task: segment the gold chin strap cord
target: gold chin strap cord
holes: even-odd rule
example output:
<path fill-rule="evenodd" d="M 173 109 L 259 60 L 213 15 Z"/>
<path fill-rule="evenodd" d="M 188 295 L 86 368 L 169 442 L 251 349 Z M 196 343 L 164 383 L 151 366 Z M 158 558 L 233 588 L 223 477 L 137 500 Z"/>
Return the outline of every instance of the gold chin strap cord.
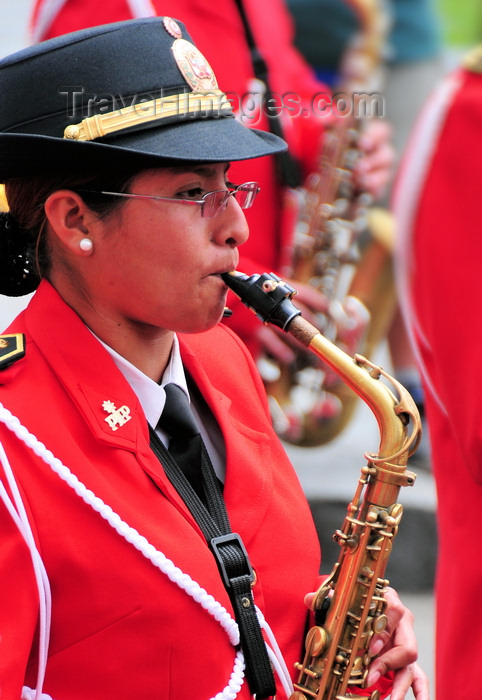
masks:
<path fill-rule="evenodd" d="M 9 208 L 5 194 L 5 189 L 3 184 L 0 184 L 0 212 L 5 212 L 9 211 Z"/>
<path fill-rule="evenodd" d="M 115 111 L 86 118 L 79 123 L 70 125 L 64 130 L 64 138 L 82 141 L 88 141 L 103 137 L 111 133 L 119 131 L 172 117 L 182 117 L 191 115 L 211 113 L 218 116 L 229 116 L 232 112 L 231 104 L 226 95 L 219 88 L 204 92 L 190 92 L 171 95 L 148 101 L 143 101 Z"/>

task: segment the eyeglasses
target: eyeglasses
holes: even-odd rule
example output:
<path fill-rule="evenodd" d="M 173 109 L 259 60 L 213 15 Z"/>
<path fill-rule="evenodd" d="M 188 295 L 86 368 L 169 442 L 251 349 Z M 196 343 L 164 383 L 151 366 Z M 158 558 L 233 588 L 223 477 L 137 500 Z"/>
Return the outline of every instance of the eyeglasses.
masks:
<path fill-rule="evenodd" d="M 77 190 L 80 193 L 84 192 L 93 194 L 127 198 L 146 199 L 169 202 L 178 204 L 191 205 L 200 205 L 201 209 L 201 216 L 207 218 L 212 218 L 220 212 L 226 209 L 230 196 L 234 197 L 239 205 L 244 210 L 251 207 L 260 189 L 258 182 L 248 182 L 228 189 L 219 190 L 208 192 L 198 199 L 188 199 L 126 193 L 119 193 L 107 191 Z"/>

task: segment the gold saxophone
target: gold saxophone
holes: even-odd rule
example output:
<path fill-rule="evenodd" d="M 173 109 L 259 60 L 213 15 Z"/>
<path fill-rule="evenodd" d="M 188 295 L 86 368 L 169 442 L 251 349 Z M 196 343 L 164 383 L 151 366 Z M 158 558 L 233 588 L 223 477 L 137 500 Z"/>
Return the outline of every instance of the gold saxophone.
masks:
<path fill-rule="evenodd" d="M 360 155 L 358 140 L 363 120 L 355 113 L 356 97 L 366 99 L 380 82 L 378 76 L 387 22 L 378 0 L 349 0 L 358 14 L 361 30 L 346 53 L 342 70 L 342 83 L 335 92 L 353 103 L 349 114 L 339 117 L 325 133 L 320 149 L 316 172 L 311 173 L 296 193 L 299 209 L 292 250 L 281 273 L 293 281 L 311 285 L 327 299 L 328 310 L 313 321 L 319 330 L 351 354 L 358 350 L 369 356 L 386 335 L 395 307 L 395 294 L 391 266 L 393 227 L 391 215 L 381 208 L 372 207 L 369 195 L 358 188 L 354 181 L 354 170 Z M 281 366 L 271 357 L 262 357 L 258 365 L 268 393 L 275 431 L 288 443 L 308 447 L 324 444 L 340 433 L 351 419 L 357 399 L 331 371 L 301 349 L 291 367 Z"/>
<path fill-rule="evenodd" d="M 247 276 L 236 271 L 222 276 L 224 281 L 263 322 L 272 324 L 288 332 L 331 367 L 337 374 L 369 407 L 377 420 L 381 437 L 378 455 L 366 454 L 367 465 L 362 469 L 355 494 L 342 527 L 334 536 L 341 547 L 340 556 L 331 574 L 317 591 L 313 607 L 316 624 L 308 632 L 305 643 L 306 653 L 302 662 L 296 664 L 299 676 L 290 700 L 347 700 L 356 696 L 350 694 L 350 686 L 364 687 L 371 658 L 367 653 L 371 637 L 386 626 L 384 590 L 388 584 L 385 573 L 394 538 L 397 533 L 403 509 L 397 500 L 400 487 L 414 484 L 416 475 L 406 469 L 408 457 L 415 451 L 421 436 L 421 424 L 418 411 L 408 391 L 380 368 L 358 354 L 352 358 L 325 337 L 313 326 L 303 319 L 291 300 L 296 291 L 273 274 Z M 381 379 L 389 380 L 397 393 L 397 397 Z M 379 691 L 372 691 L 371 700 L 379 700 Z"/>

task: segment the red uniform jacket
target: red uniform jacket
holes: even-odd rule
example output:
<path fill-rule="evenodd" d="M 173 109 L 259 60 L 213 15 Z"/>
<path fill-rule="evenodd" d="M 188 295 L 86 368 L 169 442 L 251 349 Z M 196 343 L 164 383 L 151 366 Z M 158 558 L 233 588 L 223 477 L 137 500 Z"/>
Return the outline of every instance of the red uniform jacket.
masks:
<path fill-rule="evenodd" d="M 205 700 L 224 690 L 233 669 L 235 650 L 219 623 L 126 540 L 1 422 L 0 435 L 19 486 L 38 547 L 49 575 L 53 600 L 51 638 L 44 691 L 57 700 L 147 700 L 151 698 Z M 148 427 L 138 399 L 103 347 L 49 284 L 44 281 L 25 312 L 14 321 L 8 332 L 20 332 L 26 335 L 26 356 L 0 372 L 0 401 L 89 489 L 233 614 L 214 560 L 196 523 L 165 475 L 149 444 Z M 227 456 L 225 498 L 233 530 L 241 535 L 257 575 L 254 598 L 274 631 L 289 667 L 300 657 L 306 614 L 303 595 L 316 587 L 319 568 L 319 547 L 310 512 L 297 477 L 272 429 L 263 388 L 248 352 L 230 330 L 220 325 L 207 333 L 180 338 L 183 362 L 211 408 L 224 434 Z M 22 686 L 36 687 L 38 600 L 29 553 L 9 514 L 0 502 L 0 695 L 3 700 L 19 700 Z M 131 419 L 114 431 L 106 421 L 105 400 L 129 408 Z M 246 683 L 238 698 L 250 697 Z"/>
<path fill-rule="evenodd" d="M 467 654 L 478 659 L 482 651 L 482 626 L 473 622 L 482 619 L 482 568 L 479 543 L 473 535 L 479 530 L 482 496 L 482 413 L 479 401 L 482 373 L 480 358 L 482 287 L 480 283 L 482 254 L 482 179 L 479 172 L 482 159 L 482 73 L 460 70 L 450 75 L 430 100 L 418 124 L 398 183 L 397 206 L 401 220 L 400 235 L 401 293 L 420 358 L 426 393 L 425 403 L 430 431 L 433 470 L 436 481 L 438 500 L 439 555 L 436 589 L 436 670 L 437 700 L 463 700 L 481 695 L 479 665 L 467 661 Z"/>

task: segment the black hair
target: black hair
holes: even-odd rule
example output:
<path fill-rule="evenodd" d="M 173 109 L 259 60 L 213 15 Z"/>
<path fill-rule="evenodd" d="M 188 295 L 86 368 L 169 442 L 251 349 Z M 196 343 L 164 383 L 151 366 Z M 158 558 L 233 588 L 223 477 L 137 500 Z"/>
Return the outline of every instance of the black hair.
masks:
<path fill-rule="evenodd" d="M 44 208 L 45 201 L 54 192 L 60 189 L 67 189 L 78 191 L 88 206 L 100 217 L 106 217 L 125 203 L 121 198 L 105 197 L 95 193 L 105 190 L 119 192 L 126 191 L 131 180 L 140 171 L 124 171 L 116 169 L 115 172 L 98 172 L 94 174 L 60 173 L 10 179 L 5 182 L 5 191 L 10 211 L 0 213 L 0 293 L 9 296 L 20 296 L 33 292 L 37 287 L 42 277 L 49 277 L 50 259 L 47 242 L 47 236 L 43 235 L 47 223 Z M 83 193 L 84 189 L 92 190 L 94 193 Z"/>

